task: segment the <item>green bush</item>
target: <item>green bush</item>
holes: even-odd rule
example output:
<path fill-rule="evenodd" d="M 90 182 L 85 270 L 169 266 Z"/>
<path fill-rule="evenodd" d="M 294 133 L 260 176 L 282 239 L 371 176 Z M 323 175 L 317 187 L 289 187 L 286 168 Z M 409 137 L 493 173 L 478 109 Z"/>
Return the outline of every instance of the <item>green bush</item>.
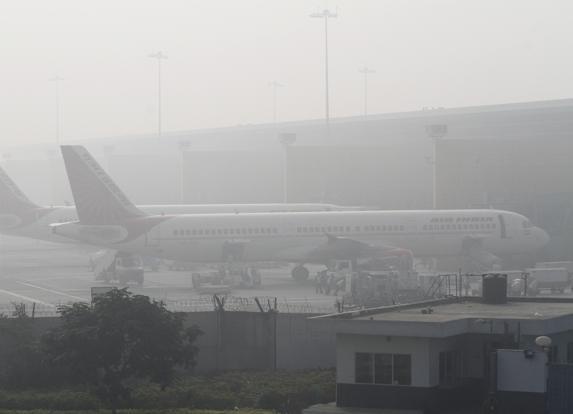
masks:
<path fill-rule="evenodd" d="M 163 391 L 155 384 L 141 383 L 134 387 L 130 400 L 124 403 L 121 408 L 132 408 L 141 414 L 145 410 L 179 413 L 178 408 L 201 410 L 233 410 L 237 407 L 242 408 L 253 408 L 282 411 L 287 411 L 292 414 L 298 413 L 307 406 L 318 403 L 333 401 L 335 397 L 335 376 L 333 370 L 314 370 L 309 371 L 243 372 L 229 372 L 215 375 L 187 376 L 179 379 Z M 0 407 L 8 409 L 23 410 L 41 409 L 64 410 L 92 410 L 103 408 L 98 399 L 86 391 L 66 389 L 57 391 L 41 390 L 31 390 L 16 392 L 4 391 L 0 393 Z"/>
<path fill-rule="evenodd" d="M 0 407 L 7 409 L 25 410 L 38 409 L 65 410 L 91 410 L 100 408 L 101 404 L 97 398 L 86 392 L 82 392 L 63 390 L 62 391 L 46 392 L 31 391 L 13 392 L 0 392 Z"/>

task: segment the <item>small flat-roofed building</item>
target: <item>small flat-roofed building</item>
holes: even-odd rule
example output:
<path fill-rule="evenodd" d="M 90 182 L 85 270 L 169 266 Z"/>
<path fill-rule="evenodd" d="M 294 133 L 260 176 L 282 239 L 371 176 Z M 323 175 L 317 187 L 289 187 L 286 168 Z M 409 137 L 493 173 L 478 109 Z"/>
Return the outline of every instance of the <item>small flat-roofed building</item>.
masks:
<path fill-rule="evenodd" d="M 503 304 L 486 303 L 480 298 L 455 298 L 322 316 L 317 318 L 330 320 L 337 334 L 337 409 L 350 407 L 366 409 L 403 409 L 438 410 L 445 408 L 469 406 L 479 407 L 491 391 L 495 391 L 498 398 L 516 410 L 498 412 L 543 412 L 545 404 L 545 392 L 546 376 L 535 374 L 544 371 L 549 357 L 553 363 L 573 363 L 573 298 L 514 298 Z M 519 366 L 510 372 L 503 372 L 503 387 L 497 388 L 498 364 L 496 358 L 503 358 L 503 366 Z M 552 341 L 551 349 L 541 349 L 534 341 L 541 336 L 549 336 Z"/>

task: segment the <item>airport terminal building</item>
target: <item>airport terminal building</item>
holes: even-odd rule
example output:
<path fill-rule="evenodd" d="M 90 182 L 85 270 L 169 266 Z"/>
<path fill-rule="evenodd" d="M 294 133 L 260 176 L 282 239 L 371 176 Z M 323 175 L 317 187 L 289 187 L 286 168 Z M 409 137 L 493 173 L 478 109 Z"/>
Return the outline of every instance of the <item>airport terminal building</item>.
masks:
<path fill-rule="evenodd" d="M 573 123 L 573 99 L 447 109 L 441 108 L 399 113 L 333 119 L 328 137 L 323 120 L 315 120 L 166 133 L 162 137 L 150 136 L 114 137 L 82 141 L 136 203 L 206 203 L 277 202 L 286 199 L 291 202 L 323 202 L 391 209 L 432 209 L 435 186 L 435 206 L 441 208 L 495 207 L 508 209 L 525 214 L 551 234 L 552 241 L 545 254 L 551 260 L 573 258 L 573 219 L 573 189 L 570 184 Z M 3 165 L 34 201 L 43 204 L 61 204 L 71 200 L 62 162 L 55 148 L 49 147 L 5 149 Z M 291 134 L 289 143 L 280 143 L 280 134 Z"/>

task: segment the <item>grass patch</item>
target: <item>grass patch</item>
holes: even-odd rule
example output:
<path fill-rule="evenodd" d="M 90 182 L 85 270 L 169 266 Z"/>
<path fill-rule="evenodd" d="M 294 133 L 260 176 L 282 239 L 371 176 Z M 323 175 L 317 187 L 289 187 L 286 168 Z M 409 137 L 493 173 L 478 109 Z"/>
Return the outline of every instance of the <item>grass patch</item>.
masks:
<path fill-rule="evenodd" d="M 230 412 L 237 413 L 237 409 L 242 413 L 267 413 L 263 410 L 274 410 L 296 414 L 309 405 L 333 401 L 335 397 L 335 370 L 312 370 L 308 371 L 244 372 L 237 371 L 214 375 L 188 376 L 179 379 L 164 391 L 154 384 L 141 384 L 133 390 L 130 401 L 122 404 L 122 413 L 144 414 L 157 412 L 179 414 L 205 414 Z M 65 410 L 67 414 L 108 412 L 97 398 L 86 391 L 69 389 L 55 390 L 41 390 L 30 389 L 23 391 L 0 391 L 0 414 L 46 414 Z"/>

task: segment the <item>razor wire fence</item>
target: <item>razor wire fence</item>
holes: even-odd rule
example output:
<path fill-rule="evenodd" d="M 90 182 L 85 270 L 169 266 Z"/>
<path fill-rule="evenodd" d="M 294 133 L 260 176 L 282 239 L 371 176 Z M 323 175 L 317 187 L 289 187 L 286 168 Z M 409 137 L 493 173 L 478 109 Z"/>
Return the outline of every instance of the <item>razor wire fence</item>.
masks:
<path fill-rule="evenodd" d="M 226 311 L 261 312 L 276 311 L 282 313 L 302 313 L 317 314 L 331 313 L 335 311 L 334 300 L 331 305 L 323 303 L 316 303 L 309 299 L 300 299 L 269 297 L 247 297 L 225 296 L 201 296 L 187 300 L 165 301 L 166 307 L 170 310 L 178 312 L 191 312 L 215 310 L 221 308 Z"/>
<path fill-rule="evenodd" d="M 161 300 L 168 310 L 175 312 L 206 312 L 220 310 L 235 312 L 266 312 L 275 311 L 280 313 L 323 314 L 337 312 L 334 300 L 332 304 L 314 302 L 310 299 L 302 298 L 297 299 L 272 297 L 241 297 L 226 295 L 214 295 L 212 296 L 199 296 L 184 300 Z M 29 317 L 56 317 L 60 315 L 59 308 L 70 304 L 62 302 L 52 303 L 22 302 L 0 303 L 0 317 L 14 318 L 24 314 Z"/>

